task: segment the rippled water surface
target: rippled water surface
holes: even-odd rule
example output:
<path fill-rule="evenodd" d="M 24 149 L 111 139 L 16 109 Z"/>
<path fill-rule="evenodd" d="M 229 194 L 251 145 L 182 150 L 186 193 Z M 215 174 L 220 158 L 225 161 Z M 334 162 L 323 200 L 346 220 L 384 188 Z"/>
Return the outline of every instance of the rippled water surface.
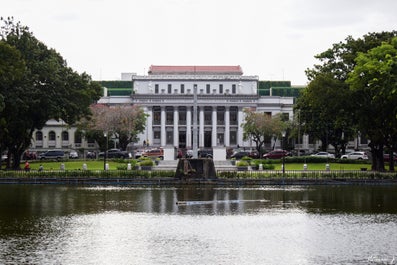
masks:
<path fill-rule="evenodd" d="M 1 185 L 0 190 L 0 264 L 207 264 L 397 264 L 397 187 L 373 186 L 328 186 L 241 188 L 236 189 L 203 187 L 171 188 L 97 187 L 38 185 Z M 186 204 L 176 204 L 182 201 Z"/>

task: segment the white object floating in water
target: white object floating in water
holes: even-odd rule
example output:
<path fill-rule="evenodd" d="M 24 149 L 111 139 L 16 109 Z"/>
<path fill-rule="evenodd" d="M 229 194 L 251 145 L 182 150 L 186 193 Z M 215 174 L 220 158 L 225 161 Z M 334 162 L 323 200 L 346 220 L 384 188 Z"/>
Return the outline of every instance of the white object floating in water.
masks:
<path fill-rule="evenodd" d="M 214 201 L 177 201 L 176 204 L 179 205 L 194 205 L 207 204 L 211 204 L 228 203 L 237 203 L 256 202 L 267 202 L 270 200 L 218 200 Z"/>

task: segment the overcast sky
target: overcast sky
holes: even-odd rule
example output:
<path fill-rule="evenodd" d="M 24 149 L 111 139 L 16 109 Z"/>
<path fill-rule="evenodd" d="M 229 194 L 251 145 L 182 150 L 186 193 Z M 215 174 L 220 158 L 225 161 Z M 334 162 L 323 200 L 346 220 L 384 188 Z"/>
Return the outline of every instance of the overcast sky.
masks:
<path fill-rule="evenodd" d="M 29 27 L 36 37 L 49 47 L 57 50 L 74 70 L 90 74 L 94 80 L 120 80 L 122 72 L 134 72 L 140 75 L 146 74 L 150 65 L 241 65 L 245 75 L 258 75 L 261 80 L 289 80 L 295 85 L 305 85 L 307 81 L 304 70 L 316 63 L 314 56 L 350 35 L 357 38 L 369 32 L 391 31 L 397 29 L 397 0 L 391 0 L 206 0 L 41 0 L 0 0 L 0 17 L 13 16 L 16 20 Z"/>

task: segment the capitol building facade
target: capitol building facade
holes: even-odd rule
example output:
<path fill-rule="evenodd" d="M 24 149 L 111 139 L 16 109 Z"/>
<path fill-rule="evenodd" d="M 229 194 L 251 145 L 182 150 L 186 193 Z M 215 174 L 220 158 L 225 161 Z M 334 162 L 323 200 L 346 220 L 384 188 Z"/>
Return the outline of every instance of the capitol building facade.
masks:
<path fill-rule="evenodd" d="M 267 114 L 271 116 L 282 112 L 284 119 L 293 119 L 293 107 L 295 96 L 274 93 L 269 84 L 266 94 L 260 86 L 265 82 L 272 83 L 279 81 L 259 81 L 259 77 L 255 75 L 244 75 L 241 66 L 168 66 L 152 65 L 146 75 L 122 74 L 122 81 L 108 81 L 118 83 L 123 82 L 129 85 L 122 94 L 117 93 L 106 86 L 106 81 L 102 82 L 104 89 L 104 94 L 97 103 L 115 106 L 122 104 L 133 105 L 139 105 L 147 115 L 146 127 L 143 133 L 139 134 L 139 139 L 135 146 L 148 145 L 154 147 L 191 149 L 193 145 L 194 128 L 197 128 L 197 148 L 234 148 L 238 147 L 255 148 L 255 144 L 249 140 L 244 140 L 242 124 L 244 123 L 246 109 Z M 98 150 L 97 144 L 79 135 L 75 127 L 66 125 L 61 122 L 50 121 L 42 130 L 34 132 L 31 149 L 41 151 L 54 148 L 65 149 L 75 149 L 87 151 L 92 150 Z M 308 137 L 302 137 L 299 145 L 301 149 L 310 149 Z M 265 149 L 280 148 L 280 142 L 266 143 Z M 196 126 L 194 120 L 195 114 L 197 118 Z M 290 84 L 287 80 L 281 82 Z"/>
<path fill-rule="evenodd" d="M 139 104 L 148 115 L 146 129 L 140 137 L 141 141 L 146 141 L 155 146 L 171 146 L 179 148 L 191 148 L 193 143 L 193 118 L 194 104 L 197 108 L 198 148 L 247 146 L 251 143 L 243 141 L 243 131 L 241 126 L 244 121 L 244 109 L 249 109 L 273 115 L 282 112 L 292 117 L 293 98 L 271 97 L 259 97 L 258 92 L 258 77 L 244 75 L 240 66 L 152 66 L 146 76 L 132 76 L 133 88 L 134 92 L 131 96 L 132 104 Z M 196 92 L 196 102 L 194 96 Z"/>

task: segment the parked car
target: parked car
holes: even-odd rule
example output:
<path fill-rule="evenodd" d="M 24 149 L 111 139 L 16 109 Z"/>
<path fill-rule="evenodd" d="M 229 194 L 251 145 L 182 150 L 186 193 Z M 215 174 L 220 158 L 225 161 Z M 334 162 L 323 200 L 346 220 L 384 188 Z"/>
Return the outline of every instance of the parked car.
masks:
<path fill-rule="evenodd" d="M 213 153 L 212 149 L 198 149 L 198 158 L 208 158 L 212 159 L 213 157 Z M 186 158 L 192 158 L 193 156 L 193 150 L 190 149 L 186 151 Z"/>
<path fill-rule="evenodd" d="M 288 151 L 284 150 L 273 150 L 263 155 L 263 158 L 268 159 L 280 159 L 287 156 L 290 156 L 290 153 Z"/>
<path fill-rule="evenodd" d="M 254 158 L 258 158 L 259 156 L 258 152 L 256 151 L 235 151 L 231 156 L 230 158 L 233 158 L 238 160 L 246 156 L 249 157 Z"/>
<path fill-rule="evenodd" d="M 212 149 L 199 149 L 198 152 L 198 157 L 201 158 L 208 158 L 212 159 L 213 157 L 213 153 Z"/>
<path fill-rule="evenodd" d="M 40 154 L 38 158 L 41 160 L 48 160 L 53 159 L 59 161 L 65 159 L 65 152 L 62 150 L 49 150 L 45 152 L 41 154 Z"/>
<path fill-rule="evenodd" d="M 341 156 L 341 159 L 346 159 L 363 160 L 368 160 L 368 157 L 366 153 L 364 152 L 358 151 L 354 151 L 356 152 L 352 152 L 348 154 L 346 154 Z"/>
<path fill-rule="evenodd" d="M 136 149 L 134 152 L 135 159 L 137 159 L 141 157 L 145 151 L 144 149 Z"/>
<path fill-rule="evenodd" d="M 332 158 L 335 158 L 335 155 L 331 153 L 327 152 L 319 152 L 314 154 L 310 155 L 312 156 L 317 157 Z"/>
<path fill-rule="evenodd" d="M 384 162 L 390 162 L 390 155 L 387 153 L 386 152 L 383 156 Z M 397 153 L 394 152 L 393 155 L 393 161 L 397 162 Z"/>
<path fill-rule="evenodd" d="M 69 154 L 69 158 L 72 159 L 77 159 L 79 156 L 77 151 L 73 150 L 71 150 Z"/>
<path fill-rule="evenodd" d="M 164 158 L 164 152 L 162 148 L 155 148 L 153 149 L 145 150 L 142 154 L 142 156 L 146 157 L 159 158 L 161 160 L 165 159 Z"/>
<path fill-rule="evenodd" d="M 37 154 L 36 152 L 32 152 L 32 151 L 27 150 L 23 153 L 22 160 L 33 160 L 37 159 Z"/>
<path fill-rule="evenodd" d="M 128 152 L 120 150 L 121 149 L 109 149 L 106 153 L 106 157 L 109 158 L 123 158 L 123 159 L 131 157 L 131 156 Z M 100 152 L 98 155 L 99 158 L 103 158 L 105 153 L 104 152 Z"/>
<path fill-rule="evenodd" d="M 96 159 L 96 153 L 92 151 L 88 151 L 86 155 L 86 158 L 89 159 Z"/>

